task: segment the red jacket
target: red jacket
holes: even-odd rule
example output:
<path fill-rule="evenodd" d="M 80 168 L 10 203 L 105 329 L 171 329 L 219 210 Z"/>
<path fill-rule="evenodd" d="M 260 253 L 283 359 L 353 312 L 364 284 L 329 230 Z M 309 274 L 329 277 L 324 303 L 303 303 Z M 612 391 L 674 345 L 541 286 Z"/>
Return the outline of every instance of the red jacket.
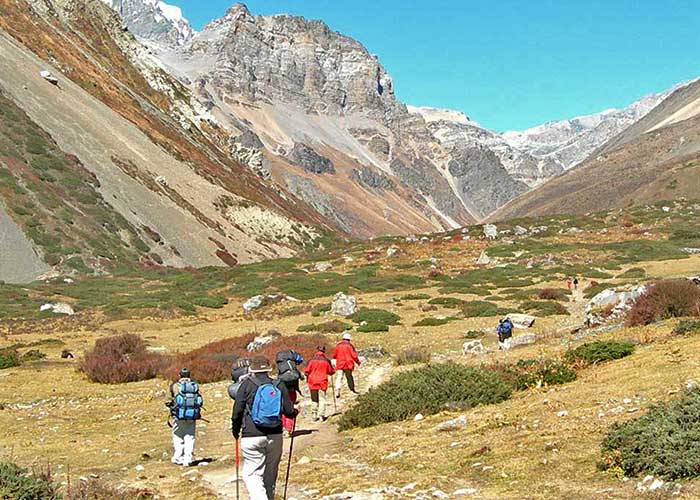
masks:
<path fill-rule="evenodd" d="M 359 359 L 358 354 L 354 347 L 349 340 L 344 340 L 335 346 L 332 357 L 336 360 L 336 370 L 352 370 L 355 368 L 355 364 L 360 365 L 361 363 Z"/>
<path fill-rule="evenodd" d="M 328 376 L 335 373 L 330 361 L 326 358 L 325 353 L 319 351 L 309 361 L 304 371 L 307 379 L 307 384 L 310 390 L 320 390 L 324 391 L 328 389 Z"/>

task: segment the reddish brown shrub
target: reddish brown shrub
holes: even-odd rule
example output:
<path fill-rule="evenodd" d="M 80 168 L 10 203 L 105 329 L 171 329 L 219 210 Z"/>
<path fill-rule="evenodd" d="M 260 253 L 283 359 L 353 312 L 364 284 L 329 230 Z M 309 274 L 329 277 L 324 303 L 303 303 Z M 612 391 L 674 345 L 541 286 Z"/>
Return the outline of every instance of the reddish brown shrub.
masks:
<path fill-rule="evenodd" d="M 549 288 L 545 288 L 537 291 L 537 297 L 542 300 L 565 300 L 568 294 L 568 290 Z"/>
<path fill-rule="evenodd" d="M 676 317 L 693 316 L 700 316 L 700 288 L 686 280 L 664 280 L 653 284 L 647 291 L 635 304 L 629 312 L 627 318 L 627 325 L 632 326 L 637 326 L 649 324 L 655 321 Z"/>
<path fill-rule="evenodd" d="M 91 381 L 100 383 L 113 384 L 138 381 L 155 378 L 168 362 L 168 357 L 147 351 L 145 342 L 138 336 L 133 334 L 124 334 L 124 335 L 109 337 L 97 340 L 92 350 L 87 351 L 78 366 L 78 370 L 86 374 Z"/>
<path fill-rule="evenodd" d="M 283 336 L 276 339 L 259 350 L 251 353 L 246 350 L 248 345 L 258 334 L 252 333 L 239 337 L 226 339 L 208 344 L 200 348 L 178 356 L 162 371 L 162 375 L 169 380 L 176 380 L 182 367 L 189 368 L 194 379 L 201 383 L 206 383 L 227 380 L 231 377 L 231 368 L 236 360 L 243 357 L 264 356 L 274 364 L 276 353 L 283 350 L 292 349 L 300 353 L 306 361 L 312 357 L 317 346 L 327 346 L 327 340 L 321 335 L 303 335 Z"/>

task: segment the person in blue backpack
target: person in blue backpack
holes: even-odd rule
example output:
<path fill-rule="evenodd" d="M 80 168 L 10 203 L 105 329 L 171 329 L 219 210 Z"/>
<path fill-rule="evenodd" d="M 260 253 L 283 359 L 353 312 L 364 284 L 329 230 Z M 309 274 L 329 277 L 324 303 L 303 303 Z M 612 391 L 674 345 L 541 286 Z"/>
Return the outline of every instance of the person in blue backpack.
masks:
<path fill-rule="evenodd" d="M 505 317 L 507 318 L 499 320 L 499 324 L 496 330 L 498 335 L 498 339 L 499 349 L 504 350 L 509 350 L 511 347 L 511 341 L 513 328 L 513 324 L 509 317 Z"/>
<path fill-rule="evenodd" d="M 190 369 L 182 368 L 179 373 L 179 380 L 170 386 L 171 400 L 168 404 L 172 420 L 172 434 L 174 453 L 171 459 L 171 463 L 187 467 L 191 465 L 193 458 L 196 428 L 196 421 L 201 419 L 201 410 L 203 406 L 203 400 L 197 383 L 191 379 Z"/>
<path fill-rule="evenodd" d="M 243 380 L 236 393 L 232 414 L 232 432 L 237 444 L 240 437 L 240 448 L 244 460 L 242 478 L 251 500 L 273 500 L 274 496 L 280 460 L 283 452 L 283 436 L 282 415 L 294 419 L 298 413 L 291 401 L 286 384 L 271 379 L 269 375 L 272 369 L 270 361 L 263 357 L 257 357 L 251 360 L 249 369 L 251 376 Z"/>

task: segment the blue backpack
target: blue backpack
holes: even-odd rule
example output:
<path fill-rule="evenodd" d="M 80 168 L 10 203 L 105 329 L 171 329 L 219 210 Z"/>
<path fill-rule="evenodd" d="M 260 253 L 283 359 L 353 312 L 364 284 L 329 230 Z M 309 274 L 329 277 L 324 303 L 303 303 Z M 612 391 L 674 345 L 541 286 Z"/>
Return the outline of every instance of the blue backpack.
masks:
<path fill-rule="evenodd" d="M 281 425 L 282 403 L 282 392 L 277 386 L 271 383 L 260 384 L 253 376 L 249 379 L 258 387 L 253 399 L 253 403 L 250 412 L 251 419 L 256 426 L 266 428 L 274 428 Z"/>
<path fill-rule="evenodd" d="M 171 413 L 173 417 L 179 420 L 197 420 L 201 419 L 201 410 L 203 406 L 203 398 L 199 392 L 199 388 L 197 383 L 193 381 L 181 381 L 176 383 L 178 384 L 178 393 L 173 396 L 173 404 L 171 407 Z M 171 387 L 171 396 L 173 393 L 174 383 Z"/>
<path fill-rule="evenodd" d="M 499 334 L 499 338 L 506 339 L 512 337 L 513 323 L 508 319 L 507 319 L 498 325 L 497 332 Z"/>

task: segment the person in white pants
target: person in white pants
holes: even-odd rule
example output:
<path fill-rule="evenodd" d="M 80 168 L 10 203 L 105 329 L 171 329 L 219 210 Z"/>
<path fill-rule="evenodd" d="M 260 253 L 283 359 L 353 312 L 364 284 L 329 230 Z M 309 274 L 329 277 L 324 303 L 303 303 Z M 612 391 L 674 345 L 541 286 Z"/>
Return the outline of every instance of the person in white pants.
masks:
<path fill-rule="evenodd" d="M 196 429 L 196 420 L 183 420 L 173 417 L 172 422 L 172 436 L 174 453 L 170 461 L 174 464 L 187 467 L 192 463 L 193 459 Z M 173 394 L 173 386 L 181 382 L 187 382 L 191 381 L 191 375 L 189 369 L 185 368 L 180 370 L 180 378 L 177 383 L 171 386 L 171 394 Z"/>
<path fill-rule="evenodd" d="M 273 500 L 279 467 L 283 451 L 283 434 L 275 434 L 258 437 L 245 437 L 241 439 L 241 452 L 244 460 L 243 465 L 243 480 L 251 500 Z"/>

